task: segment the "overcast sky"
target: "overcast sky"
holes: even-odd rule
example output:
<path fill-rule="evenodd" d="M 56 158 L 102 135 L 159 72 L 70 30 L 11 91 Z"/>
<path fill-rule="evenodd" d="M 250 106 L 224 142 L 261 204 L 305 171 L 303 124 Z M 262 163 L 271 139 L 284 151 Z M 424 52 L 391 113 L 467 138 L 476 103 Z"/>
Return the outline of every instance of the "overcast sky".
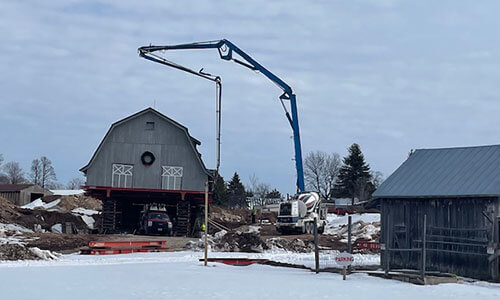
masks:
<path fill-rule="evenodd" d="M 405 160 L 409 149 L 492 144 L 499 144 L 500 44 L 500 1 L 390 1 L 188 1 L 118 1 L 22 1 L 2 0 L 0 6 L 0 149 L 6 161 L 18 161 L 27 171 L 32 159 L 46 154 L 53 162 L 60 182 L 82 175 L 78 170 L 88 162 L 111 123 L 150 106 L 188 127 L 191 134 L 202 142 L 200 150 L 208 167 L 215 167 L 215 87 L 211 82 L 138 58 L 137 47 L 150 44 L 173 44 L 226 38 L 233 42 L 289 84 L 297 94 L 303 151 L 321 150 L 345 155 L 347 147 L 355 142 L 359 144 L 372 170 L 381 171 L 387 177 Z M 223 81 L 222 175 L 228 180 L 236 170 L 246 184 L 251 173 L 283 192 L 293 192 L 296 179 L 291 131 L 278 100 L 281 90 L 264 77 L 236 64 L 220 60 L 214 50 L 176 53 L 169 58 L 197 69 L 203 67 L 209 72 L 220 75 Z"/>

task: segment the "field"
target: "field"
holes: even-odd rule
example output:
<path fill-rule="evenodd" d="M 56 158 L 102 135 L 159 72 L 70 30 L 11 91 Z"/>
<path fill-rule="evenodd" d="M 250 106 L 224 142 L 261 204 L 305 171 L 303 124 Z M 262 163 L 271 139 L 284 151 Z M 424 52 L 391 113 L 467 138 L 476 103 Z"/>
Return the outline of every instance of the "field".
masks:
<path fill-rule="evenodd" d="M 211 262 L 207 268 L 197 260 L 203 256 L 200 252 L 184 251 L 185 252 L 135 254 L 112 256 L 95 256 L 65 255 L 54 261 L 22 261 L 8 262 L 0 264 L 0 285 L 3 299 L 49 299 L 53 300 L 64 299 L 78 300 L 95 299 L 254 299 L 262 298 L 279 300 L 284 299 L 438 299 L 498 299 L 500 295 L 500 285 L 482 282 L 455 284 L 443 284 L 435 286 L 422 286 L 371 277 L 365 274 L 351 274 L 344 282 L 341 275 L 332 273 L 315 274 L 306 270 L 256 265 L 245 267 L 235 267 Z M 250 256 L 265 257 L 285 261 L 293 258 L 298 254 L 286 253 L 251 254 L 233 253 L 211 253 L 210 256 Z M 308 254 L 294 259 L 305 261 L 312 260 L 312 255 Z"/>

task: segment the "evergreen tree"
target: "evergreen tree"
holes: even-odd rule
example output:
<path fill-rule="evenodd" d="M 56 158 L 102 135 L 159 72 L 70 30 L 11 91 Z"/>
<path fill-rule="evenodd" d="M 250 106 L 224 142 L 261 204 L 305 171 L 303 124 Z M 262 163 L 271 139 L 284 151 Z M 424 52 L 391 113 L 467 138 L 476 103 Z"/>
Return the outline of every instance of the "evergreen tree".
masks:
<path fill-rule="evenodd" d="M 358 144 L 354 143 L 349 147 L 347 156 L 343 160 L 343 164 L 339 172 L 338 179 L 335 187 L 334 196 L 337 197 L 348 197 L 352 199 L 352 203 L 354 206 L 354 199 L 364 200 L 369 198 L 374 189 L 371 180 L 370 166 L 365 162 L 364 157 Z"/>
<path fill-rule="evenodd" d="M 265 198 L 270 199 L 282 199 L 282 195 L 281 194 L 277 189 L 274 189 L 268 193 L 267 194 Z"/>
<path fill-rule="evenodd" d="M 224 206 L 224 207 L 228 206 L 228 196 L 227 187 L 225 182 L 222 176 L 218 175 L 216 175 L 214 186 L 213 197 L 213 202 L 215 205 Z"/>
<path fill-rule="evenodd" d="M 228 185 L 227 189 L 228 201 L 228 206 L 234 208 L 248 208 L 247 201 L 247 197 L 246 199 L 247 194 L 238 174 L 235 172 L 231 180 Z"/>

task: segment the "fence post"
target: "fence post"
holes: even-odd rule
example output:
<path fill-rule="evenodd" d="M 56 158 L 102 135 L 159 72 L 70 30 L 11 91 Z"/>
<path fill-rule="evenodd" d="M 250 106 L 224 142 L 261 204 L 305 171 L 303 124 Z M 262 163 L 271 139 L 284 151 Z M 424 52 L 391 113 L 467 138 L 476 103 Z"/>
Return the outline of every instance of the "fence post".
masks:
<path fill-rule="evenodd" d="M 427 222 L 426 218 L 426 214 L 424 214 L 423 225 L 422 247 L 422 252 L 421 257 L 422 261 L 421 272 L 422 281 L 425 283 L 426 262 L 426 224 Z"/>
<path fill-rule="evenodd" d="M 204 266 L 207 266 L 208 258 L 208 196 L 209 186 L 208 181 L 206 181 L 205 186 L 205 211 L 204 209 L 205 223 L 204 242 Z"/>
<path fill-rule="evenodd" d="M 348 253 L 352 254 L 352 216 L 349 215 L 348 218 Z M 350 266 L 349 264 L 348 269 L 349 275 L 351 272 L 351 264 Z"/>
<path fill-rule="evenodd" d="M 385 276 L 388 277 L 389 269 L 389 262 L 390 256 L 387 242 L 386 242 L 384 251 L 385 261 Z"/>
<path fill-rule="evenodd" d="M 316 274 L 319 273 L 319 255 L 318 238 L 317 221 L 317 217 L 315 217 L 314 220 L 314 226 L 313 224 L 314 232 L 314 236 L 315 254 L 315 270 Z"/>

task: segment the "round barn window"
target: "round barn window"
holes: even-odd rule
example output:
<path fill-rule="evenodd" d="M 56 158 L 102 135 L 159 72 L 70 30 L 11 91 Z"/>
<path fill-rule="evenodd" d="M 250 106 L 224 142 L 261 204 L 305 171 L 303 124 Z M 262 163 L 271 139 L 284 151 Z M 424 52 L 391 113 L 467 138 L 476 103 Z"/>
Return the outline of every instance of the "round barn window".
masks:
<path fill-rule="evenodd" d="M 143 153 L 141 157 L 141 160 L 144 165 L 148 166 L 153 164 L 155 160 L 155 156 L 151 152 L 147 151 Z"/>

